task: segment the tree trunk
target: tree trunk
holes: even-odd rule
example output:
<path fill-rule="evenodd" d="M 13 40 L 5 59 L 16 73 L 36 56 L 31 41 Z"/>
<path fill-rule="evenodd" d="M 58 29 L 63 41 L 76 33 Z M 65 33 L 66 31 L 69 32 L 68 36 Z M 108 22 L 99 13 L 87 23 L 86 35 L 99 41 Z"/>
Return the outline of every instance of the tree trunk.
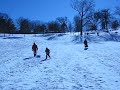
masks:
<path fill-rule="evenodd" d="M 81 18 L 80 23 L 80 34 L 82 37 L 83 31 L 83 26 L 82 28 L 83 23 L 82 25 L 83 22 Z"/>

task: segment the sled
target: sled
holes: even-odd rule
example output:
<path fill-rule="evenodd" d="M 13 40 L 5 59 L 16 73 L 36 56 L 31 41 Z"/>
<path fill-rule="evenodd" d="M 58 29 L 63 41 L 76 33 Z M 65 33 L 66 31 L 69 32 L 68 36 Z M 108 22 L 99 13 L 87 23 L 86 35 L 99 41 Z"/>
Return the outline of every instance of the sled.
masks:
<path fill-rule="evenodd" d="M 84 50 L 87 50 L 89 48 L 84 48 Z"/>

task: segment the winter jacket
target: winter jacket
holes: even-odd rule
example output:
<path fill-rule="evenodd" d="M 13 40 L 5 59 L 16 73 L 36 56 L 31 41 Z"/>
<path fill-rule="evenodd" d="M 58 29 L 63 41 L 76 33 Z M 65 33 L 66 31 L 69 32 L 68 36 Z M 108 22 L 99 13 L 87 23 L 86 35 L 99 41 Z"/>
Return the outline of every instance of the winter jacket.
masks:
<path fill-rule="evenodd" d="M 87 40 L 85 40 L 84 43 L 85 47 L 88 47 Z"/>
<path fill-rule="evenodd" d="M 35 53 L 38 49 L 38 48 L 36 44 L 34 43 L 32 47 L 32 49 Z"/>
<path fill-rule="evenodd" d="M 50 51 L 47 47 L 45 51 L 47 53 L 45 54 L 50 54 Z"/>

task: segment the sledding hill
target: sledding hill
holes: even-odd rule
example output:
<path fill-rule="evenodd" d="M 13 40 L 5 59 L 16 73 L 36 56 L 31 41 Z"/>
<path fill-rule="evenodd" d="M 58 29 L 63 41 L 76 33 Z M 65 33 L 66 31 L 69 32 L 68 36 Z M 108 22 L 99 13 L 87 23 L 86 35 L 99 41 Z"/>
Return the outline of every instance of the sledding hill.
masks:
<path fill-rule="evenodd" d="M 14 35 L 10 37 L 0 37 L 0 90 L 119 90 L 120 88 L 120 53 L 119 30 L 118 33 L 111 32 L 111 35 L 107 33 L 101 32 L 98 37 L 96 34 L 89 34 L 88 36 L 84 36 L 84 38 L 87 38 L 89 47 L 88 50 L 84 50 L 84 46 L 83 43 L 79 43 L 79 38 L 74 34 L 55 34 L 37 35 L 35 38 L 34 35 L 26 35 L 26 37 L 23 37 L 23 35 Z M 35 42 L 38 46 L 38 55 L 41 57 L 33 57 L 33 53 L 31 49 L 33 42 Z M 45 60 L 45 48 L 47 47 L 50 49 L 51 53 L 51 59 Z M 113 40 L 115 39 L 110 38 L 114 33 L 117 37 L 117 41 Z"/>

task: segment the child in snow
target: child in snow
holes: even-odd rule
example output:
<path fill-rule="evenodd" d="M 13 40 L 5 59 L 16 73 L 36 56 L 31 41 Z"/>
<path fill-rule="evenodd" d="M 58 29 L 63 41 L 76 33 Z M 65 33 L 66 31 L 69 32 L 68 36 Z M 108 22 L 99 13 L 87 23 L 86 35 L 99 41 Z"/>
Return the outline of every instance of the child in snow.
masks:
<path fill-rule="evenodd" d="M 47 47 L 45 51 L 46 53 L 46 57 L 45 61 L 47 58 L 48 55 L 50 59 L 51 58 L 50 55 L 50 51 Z"/>
<path fill-rule="evenodd" d="M 86 38 L 84 41 L 85 50 L 89 49 L 88 48 L 88 44 Z"/>
<path fill-rule="evenodd" d="M 35 41 L 32 46 L 32 49 L 34 56 L 35 57 L 37 53 L 38 48 L 36 44 L 35 45 Z"/>

